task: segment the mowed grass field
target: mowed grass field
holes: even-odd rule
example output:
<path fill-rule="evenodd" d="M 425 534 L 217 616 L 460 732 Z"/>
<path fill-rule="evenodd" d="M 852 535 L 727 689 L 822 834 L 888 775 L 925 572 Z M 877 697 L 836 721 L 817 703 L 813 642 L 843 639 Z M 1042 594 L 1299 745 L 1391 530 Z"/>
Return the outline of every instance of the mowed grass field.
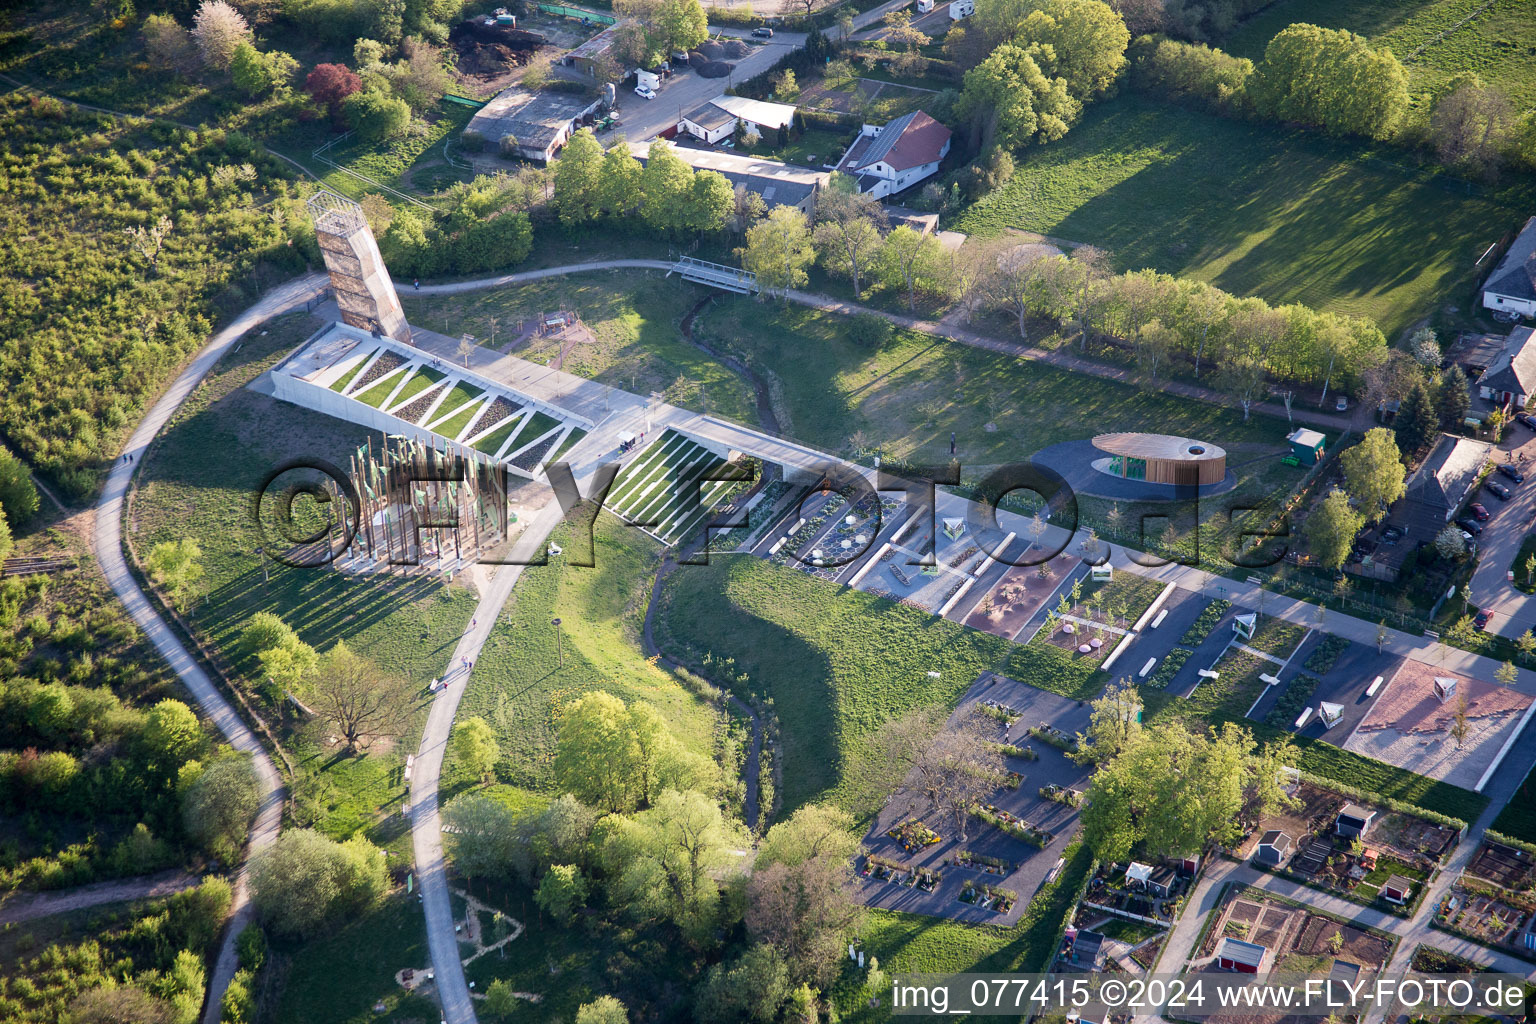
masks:
<path fill-rule="evenodd" d="M 554 786 L 551 770 L 560 709 L 585 693 L 602 689 L 630 702 L 641 699 L 657 707 L 685 746 L 711 758 L 718 711 L 684 688 L 670 672 L 645 658 L 640 635 L 661 546 L 643 533 L 605 514 L 595 524 L 594 568 L 572 567 L 559 555 L 546 567 L 526 567 L 476 664 L 456 719 L 481 716 L 495 729 L 503 754 L 496 773 L 501 781 L 529 789 L 546 790 Z M 571 530 L 563 525 L 551 538 L 569 553 L 585 546 L 571 541 Z M 562 619 L 559 653 L 552 619 Z M 686 566 L 677 575 L 691 574 Z"/>
<path fill-rule="evenodd" d="M 1232 53 L 1258 61 L 1271 38 L 1291 23 L 1304 22 L 1329 28 L 1346 29 L 1391 48 L 1410 70 L 1410 90 L 1430 90 L 1462 71 L 1473 71 L 1486 81 L 1504 90 L 1521 110 L 1536 107 L 1536 77 L 1530 73 L 1536 57 L 1536 14 L 1528 0 L 1496 0 L 1488 9 L 1441 40 L 1434 38 L 1479 10 L 1487 0 L 1280 0 L 1240 24 L 1220 45 Z"/>
<path fill-rule="evenodd" d="M 752 390 L 737 375 L 684 340 L 679 324 L 690 309 L 708 294 L 703 288 L 655 273 L 626 270 L 585 273 L 460 295 L 423 296 L 407 288 L 400 293 L 409 322 L 454 337 L 469 332 L 483 345 L 503 348 L 515 340 L 518 322 L 560 309 L 574 309 L 595 339 L 572 350 L 562 366 L 566 371 L 641 395 L 663 391 L 671 403 L 750 424 L 757 422 Z M 558 340 L 536 337 L 510 354 L 546 365 L 560 353 Z"/>
<path fill-rule="evenodd" d="M 1288 431 L 1283 421 L 1255 415 L 1245 424 L 1239 412 L 973 348 L 917 332 L 899 331 L 877 352 L 849 341 L 850 317 L 794 305 L 765 304 L 741 297 L 722 298 L 702 313 L 695 327 L 700 336 L 744 358 L 782 391 L 785 433 L 829 452 L 846 452 L 855 433 L 887 457 L 936 464 L 948 462 L 950 433 L 954 431 L 962 464 L 975 465 L 1018 461 L 1053 443 L 1086 438 L 1105 431 L 1142 430 L 1204 438 L 1234 450 L 1250 444 L 1275 449 Z"/>
<path fill-rule="evenodd" d="M 1268 123 L 1231 120 L 1135 95 L 1092 106 L 1062 142 L 1026 152 L 1011 182 L 975 203 L 954 225 L 960 231 L 988 236 L 1013 228 L 1104 247 L 1121 270 L 1147 267 L 1206 280 L 1230 292 L 1374 318 L 1391 337 L 1444 304 L 1467 304 L 1479 255 L 1530 214 L 1536 189 L 1527 183 L 1485 198 L 1478 187 L 1394 161 L 1389 150 L 1370 156 L 1354 143 Z"/>

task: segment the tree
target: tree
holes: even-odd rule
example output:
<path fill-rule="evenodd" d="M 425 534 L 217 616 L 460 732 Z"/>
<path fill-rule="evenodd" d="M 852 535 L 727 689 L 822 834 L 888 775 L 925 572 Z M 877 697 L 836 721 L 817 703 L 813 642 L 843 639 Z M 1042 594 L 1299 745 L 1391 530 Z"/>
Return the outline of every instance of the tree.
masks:
<path fill-rule="evenodd" d="M 467 878 L 502 878 L 510 876 L 518 860 L 519 846 L 526 847 L 525 837 L 520 833 L 517 815 L 503 804 L 484 796 L 473 794 L 457 798 L 446 806 L 443 813 L 448 851 L 455 869 Z"/>
<path fill-rule="evenodd" d="M 697 233 L 720 231 L 725 228 L 736 206 L 731 182 L 717 171 L 700 170 L 693 173 L 691 185 L 683 218 L 685 230 Z"/>
<path fill-rule="evenodd" d="M 1435 549 L 1440 556 L 1448 560 L 1454 560 L 1462 556 L 1466 550 L 1466 544 L 1460 528 L 1452 524 L 1446 526 L 1438 533 L 1434 542 Z"/>
<path fill-rule="evenodd" d="M 1470 723 L 1468 714 L 1469 704 L 1464 694 L 1458 697 L 1452 720 L 1448 730 L 1455 742 L 1457 750 L 1461 750 L 1470 732 Z"/>
<path fill-rule="evenodd" d="M 737 250 L 745 268 L 755 274 L 762 295 L 782 294 L 808 281 L 806 270 L 814 261 L 815 255 L 804 213 L 794 207 L 780 205 L 773 208 L 766 218 L 747 230 L 744 248 Z"/>
<path fill-rule="evenodd" d="M 1514 643 L 1521 656 L 1529 660 L 1536 651 L 1536 632 L 1528 629 L 1515 639 Z M 1527 575 L 1529 579 L 1530 573 L 1528 568 Z"/>
<path fill-rule="evenodd" d="M 152 581 L 168 594 L 177 610 L 184 612 L 191 606 L 200 592 L 199 582 L 204 574 L 200 560 L 202 555 L 200 547 L 194 539 L 187 537 L 177 541 L 165 541 L 154 544 L 146 561 Z"/>
<path fill-rule="evenodd" d="M 230 72 L 233 85 L 250 98 L 255 98 L 269 91 L 286 92 L 298 65 L 296 60 L 282 51 L 260 52 L 250 42 L 240 42 L 231 58 Z"/>
<path fill-rule="evenodd" d="M 1347 491 L 1355 500 L 1366 522 L 1376 521 L 1384 515 L 1386 508 L 1403 496 L 1405 485 L 1405 469 L 1393 433 L 1385 428 L 1373 428 L 1367 432 L 1359 443 L 1344 451 L 1340 457 Z"/>
<path fill-rule="evenodd" d="M 273 843 L 256 854 L 250 862 L 249 879 L 252 902 L 260 919 L 273 931 L 292 938 L 310 935 L 326 922 L 340 919 L 343 914 L 358 914 L 371 908 L 386 891 L 388 882 L 383 852 L 358 835 L 340 844 L 310 829 L 292 829 L 282 832 Z"/>
<path fill-rule="evenodd" d="M 459 720 L 455 725 L 452 734 L 452 748 L 455 758 L 464 769 L 484 783 L 490 778 L 499 756 L 499 748 L 495 734 L 490 725 L 481 717 L 471 717 Z"/>
<path fill-rule="evenodd" d="M 562 223 L 568 225 L 579 225 L 595 220 L 601 211 L 603 194 L 602 172 L 605 156 L 590 128 L 584 128 L 571 136 L 560 158 L 555 162 L 554 205 Z"/>
<path fill-rule="evenodd" d="M 182 764 L 201 755 L 206 747 L 207 740 L 195 713 L 184 703 L 176 699 L 167 698 L 158 702 L 148 714 L 140 740 L 146 762 L 159 768 L 163 774 L 171 777 Z"/>
<path fill-rule="evenodd" d="M 781 13 L 786 16 L 808 19 L 819 10 L 827 6 L 830 0 L 781 0 L 780 9 Z"/>
<path fill-rule="evenodd" d="M 1440 428 L 1446 430 L 1451 430 L 1460 426 L 1465 418 L 1470 406 L 1470 394 L 1468 378 L 1459 364 L 1454 364 L 1442 374 L 1435 396 L 1436 406 Z"/>
<path fill-rule="evenodd" d="M 1047 77 L 1032 54 L 1014 45 L 1004 44 L 964 75 L 964 86 L 956 106 L 956 112 L 971 122 L 973 148 L 984 151 L 995 145 L 1007 149 L 1014 149 L 1031 140 L 1043 142 L 1055 141 L 1064 136 L 1081 112 L 1081 104 L 1071 97 L 1064 79 Z"/>
<path fill-rule="evenodd" d="M 1246 90 L 1258 112 L 1277 119 L 1314 124 L 1336 134 L 1357 134 L 1376 139 L 1389 139 L 1405 116 L 1409 106 L 1406 71 L 1389 49 L 1372 50 L 1365 39 L 1348 31 L 1324 29 L 1311 24 L 1292 24 L 1273 37 Z"/>
<path fill-rule="evenodd" d="M 249 757 L 237 755 L 218 759 L 200 771 L 182 796 L 182 818 L 186 833 L 211 855 L 226 863 L 236 863 L 246 829 L 258 806 L 257 779 Z"/>
<path fill-rule="evenodd" d="M 251 41 L 251 31 L 243 16 L 224 0 L 203 0 L 193 18 L 192 36 L 198 47 L 204 64 L 209 68 L 220 71 L 229 69 L 236 50 L 241 43 Z"/>
<path fill-rule="evenodd" d="M 1179 340 L 1175 331 L 1163 325 L 1161 321 L 1154 319 L 1145 325 L 1138 334 L 1136 347 L 1138 363 L 1143 371 L 1148 375 L 1150 384 L 1156 385 L 1159 370 L 1177 349 Z"/>
<path fill-rule="evenodd" d="M 623 50 L 632 61 L 649 68 L 657 60 L 670 58 L 673 53 L 693 50 L 708 39 L 707 17 L 698 0 L 616 0 L 614 12 L 631 23 L 630 36 L 624 42 Z"/>
<path fill-rule="evenodd" d="M 1112 87 L 1126 65 L 1125 54 L 1131 37 L 1122 18 L 1107 4 L 1093 0 L 1033 0 L 1025 8 L 1028 12 L 1011 36 L 1015 45 L 1049 55 L 1048 73 L 1064 78 L 1072 96 L 1080 101 L 1101 97 Z M 978 5 L 977 17 L 984 12 Z M 992 9 L 1009 7 L 999 4 Z"/>
<path fill-rule="evenodd" d="M 349 753 L 356 753 L 360 746 L 373 739 L 395 735 L 403 724 L 417 689 L 403 678 L 385 672 L 370 660 L 354 653 L 342 642 L 338 642 L 321 660 L 305 697 L 319 719 L 345 741 Z"/>
<path fill-rule="evenodd" d="M 317 105 L 323 106 L 328 112 L 332 121 L 339 124 L 342 120 L 343 101 L 363 88 L 361 79 L 345 65 L 337 63 L 322 63 L 315 66 L 306 77 L 303 87 Z"/>
<path fill-rule="evenodd" d="M 640 700 L 627 707 L 619 698 L 599 690 L 579 697 L 564 709 L 560 721 L 553 772 L 559 785 L 579 800 L 618 813 L 651 803 L 663 788 L 688 788 L 713 785 L 711 767 L 679 745 L 659 713 L 650 705 Z"/>
<path fill-rule="evenodd" d="M 604 842 L 604 856 L 618 868 L 610 889 L 618 904 L 640 915 L 660 915 L 673 922 L 692 943 L 702 944 L 713 934 L 721 911 L 719 871 L 736 861 L 735 851 L 745 842 L 739 824 L 725 820 L 717 803 L 699 792 L 666 790 L 659 795 L 652 807 L 633 817 L 628 833 L 610 835 Z"/>
<path fill-rule="evenodd" d="M 846 936 L 856 929 L 861 909 L 847 857 L 833 851 L 823 851 L 794 864 L 779 862 L 755 870 L 748 882 L 746 924 L 754 939 L 774 947 L 789 968 L 789 980 L 826 987 L 835 980 L 841 961 L 842 946 Z"/>
<path fill-rule="evenodd" d="M 622 1003 L 613 996 L 603 996 L 594 1001 L 581 1005 L 578 1010 L 575 1024 L 629 1024 L 628 1012 Z"/>
<path fill-rule="evenodd" d="M 1366 517 L 1352 508 L 1347 493 L 1335 487 L 1314 509 L 1306 520 L 1306 530 L 1310 552 L 1320 565 L 1328 569 L 1339 569 L 1343 564 Z"/>
<path fill-rule="evenodd" d="M 169 14 L 150 14 L 145 20 L 141 32 L 147 54 L 151 64 L 167 68 L 179 74 L 187 74 L 199 64 L 200 57 L 197 46 L 189 32 Z"/>
<path fill-rule="evenodd" d="M 667 233 L 685 230 L 687 225 L 688 199 L 693 186 L 693 171 L 677 155 L 672 145 L 663 139 L 657 138 L 651 143 L 640 181 L 642 201 L 640 212 L 646 224 L 654 230 Z"/>
<path fill-rule="evenodd" d="M 1475 74 L 1463 73 L 1453 78 L 1447 90 L 1435 103 L 1430 117 L 1429 134 L 1438 156 L 1445 163 L 1479 173 L 1487 173 L 1496 169 L 1515 125 L 1515 111 L 1507 95 L 1498 89 L 1486 86 Z"/>
<path fill-rule="evenodd" d="M 414 113 L 423 114 L 433 109 L 453 84 L 453 79 L 445 65 L 445 51 L 416 37 L 407 37 L 400 42 L 403 59 L 385 69 L 385 73 L 394 94 L 405 101 Z"/>
<path fill-rule="evenodd" d="M 940 249 L 939 243 L 932 236 L 924 235 L 907 225 L 901 225 L 889 233 L 879 250 L 878 263 L 889 281 L 903 283 L 908 294 L 909 308 L 915 310 L 915 295 L 919 278 L 927 268 L 935 260 Z"/>
<path fill-rule="evenodd" d="M 1434 440 L 1437 434 L 1438 416 L 1426 390 L 1421 382 L 1416 381 L 1403 400 L 1393 425 L 1393 430 L 1399 447 L 1403 454 L 1411 459 Z"/>
<path fill-rule="evenodd" d="M 751 947 L 730 965 L 717 964 L 710 968 L 696 998 L 694 1018 L 706 1024 L 769 1024 L 776 1019 L 779 1009 L 789 997 L 790 983 L 786 965 L 771 947 L 759 945 Z"/>
<path fill-rule="evenodd" d="M 410 109 L 405 101 L 391 96 L 379 89 L 369 89 L 348 95 L 341 104 L 346 122 L 363 142 L 375 142 L 387 140 L 402 134 L 410 123 Z"/>
<path fill-rule="evenodd" d="M 588 892 L 587 882 L 577 866 L 565 864 L 555 864 L 546 872 L 535 894 L 535 901 L 541 909 L 560 925 L 568 925 L 585 903 Z"/>
<path fill-rule="evenodd" d="M 1250 415 L 1252 406 L 1268 394 L 1269 357 L 1275 346 L 1284 336 L 1289 325 L 1283 311 L 1271 309 L 1258 301 L 1250 301 L 1234 313 L 1230 320 L 1225 354 L 1220 368 L 1213 379 L 1213 384 L 1236 401 L 1243 411 L 1245 422 Z"/>
<path fill-rule="evenodd" d="M 506 979 L 497 979 L 488 986 L 482 1006 L 483 1010 L 494 1019 L 505 1020 L 513 1014 L 517 1007 L 517 998 L 511 985 Z"/>
<path fill-rule="evenodd" d="M 1071 758 L 1081 764 L 1105 764 L 1139 741 L 1142 729 L 1141 720 L 1143 705 L 1138 692 L 1125 678 L 1107 686 L 1103 694 L 1091 704 L 1092 710 L 1087 734 L 1078 733 L 1079 750 Z"/>
<path fill-rule="evenodd" d="M 0 445 L 0 511 L 7 522 L 16 527 L 26 526 L 39 507 L 39 494 L 24 463 L 4 447 Z"/>
<path fill-rule="evenodd" d="M 1422 327 L 1412 333 L 1408 340 L 1408 349 L 1413 358 L 1425 368 L 1434 368 L 1438 367 L 1442 357 L 1441 349 L 1434 331 L 1428 327 Z"/>
<path fill-rule="evenodd" d="M 818 220 L 813 237 L 824 263 L 848 273 L 851 278 L 856 299 L 862 297 L 861 272 L 881 245 L 880 227 L 885 223 L 884 210 L 869 193 L 856 192 L 827 191 L 817 209 Z"/>
<path fill-rule="evenodd" d="M 733 187 L 733 209 L 732 213 L 733 229 L 742 236 L 766 214 L 767 208 L 762 196 L 757 192 L 747 188 L 745 184 L 739 183 Z"/>
<path fill-rule="evenodd" d="M 1515 665 L 1510 661 L 1502 662 L 1495 673 L 1495 680 L 1502 685 L 1511 686 L 1515 683 L 1518 677 L 1518 671 Z"/>
<path fill-rule="evenodd" d="M 789 819 L 776 824 L 768 830 L 759 848 L 756 865 L 759 870 L 773 864 L 798 865 L 814 857 L 826 855 L 841 863 L 852 858 L 860 846 L 853 831 L 854 821 L 849 813 L 831 804 L 808 804 L 798 808 Z"/>
<path fill-rule="evenodd" d="M 996 789 L 1006 777 L 1006 765 L 1002 755 L 991 741 L 992 723 L 973 706 L 955 725 L 943 728 L 918 750 L 912 760 L 916 792 L 927 799 L 928 807 L 942 815 L 963 841 L 967 839 L 970 807 Z"/>
<path fill-rule="evenodd" d="M 640 162 L 633 157 L 625 145 L 619 144 L 610 148 L 605 154 L 600 172 L 598 197 L 601 207 L 611 219 L 622 221 L 632 216 L 642 201 L 642 180 L 643 174 Z"/>
<path fill-rule="evenodd" d="M 319 664 L 319 656 L 315 649 L 292 636 L 273 646 L 261 651 L 258 655 L 264 681 L 270 687 L 272 696 L 277 700 L 283 699 L 285 695 L 302 691 L 313 676 Z"/>

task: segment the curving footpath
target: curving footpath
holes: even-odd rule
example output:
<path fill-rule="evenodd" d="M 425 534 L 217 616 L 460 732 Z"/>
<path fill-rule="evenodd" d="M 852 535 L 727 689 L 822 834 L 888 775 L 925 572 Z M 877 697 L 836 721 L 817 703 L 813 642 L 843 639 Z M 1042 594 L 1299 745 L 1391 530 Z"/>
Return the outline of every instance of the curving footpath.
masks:
<path fill-rule="evenodd" d="M 247 858 L 235 875 L 232 913 L 214 970 L 210 974 L 203 1024 L 219 1024 L 222 997 L 237 968 L 236 938 L 252 915 L 247 896 L 246 871 L 249 855 L 269 845 L 280 830 L 283 790 L 281 778 L 261 744 L 152 605 L 128 568 L 123 549 L 122 527 L 125 499 L 134 471 L 151 441 L 227 350 L 248 331 L 271 317 L 299 307 L 323 290 L 327 281 L 322 275 L 309 275 L 274 289 L 213 337 L 143 418 L 123 449 L 133 460 L 127 464 L 120 458 L 110 473 L 97 503 L 93 548 L 105 578 L 132 618 L 194 697 L 205 717 L 212 721 L 232 747 L 251 755 L 258 779 L 261 801 L 248 838 Z"/>

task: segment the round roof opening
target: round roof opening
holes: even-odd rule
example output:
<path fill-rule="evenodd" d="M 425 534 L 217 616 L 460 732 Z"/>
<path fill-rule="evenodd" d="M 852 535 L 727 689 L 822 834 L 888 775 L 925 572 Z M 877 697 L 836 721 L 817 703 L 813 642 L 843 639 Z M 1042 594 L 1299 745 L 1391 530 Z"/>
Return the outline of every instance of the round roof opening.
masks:
<path fill-rule="evenodd" d="M 1188 454 L 1197 456 L 1200 455 L 1205 454 L 1206 449 L 1200 445 L 1190 445 L 1187 449 Z"/>

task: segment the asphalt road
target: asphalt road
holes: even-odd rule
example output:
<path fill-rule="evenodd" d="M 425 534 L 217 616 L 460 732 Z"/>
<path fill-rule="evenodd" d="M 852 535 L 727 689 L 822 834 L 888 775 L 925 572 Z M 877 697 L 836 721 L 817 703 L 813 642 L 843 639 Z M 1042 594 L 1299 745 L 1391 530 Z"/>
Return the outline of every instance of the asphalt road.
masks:
<path fill-rule="evenodd" d="M 109 475 L 97 504 L 93 547 L 104 576 L 137 626 L 141 629 L 194 697 L 204 717 L 212 722 L 233 748 L 251 755 L 258 779 L 260 803 L 248 837 L 246 856 L 234 879 L 234 901 L 218 959 L 210 977 L 203 1024 L 219 1024 L 221 998 L 237 967 L 235 939 L 251 917 L 246 881 L 248 857 L 271 843 L 280 830 L 283 793 L 282 780 L 263 747 L 145 595 L 126 565 L 121 534 L 125 494 L 147 446 L 214 365 L 245 333 L 269 318 L 299 307 L 322 290 L 327 278 L 316 273 L 275 288 L 211 339 L 142 420 L 123 449 L 132 462 L 119 459 Z"/>

